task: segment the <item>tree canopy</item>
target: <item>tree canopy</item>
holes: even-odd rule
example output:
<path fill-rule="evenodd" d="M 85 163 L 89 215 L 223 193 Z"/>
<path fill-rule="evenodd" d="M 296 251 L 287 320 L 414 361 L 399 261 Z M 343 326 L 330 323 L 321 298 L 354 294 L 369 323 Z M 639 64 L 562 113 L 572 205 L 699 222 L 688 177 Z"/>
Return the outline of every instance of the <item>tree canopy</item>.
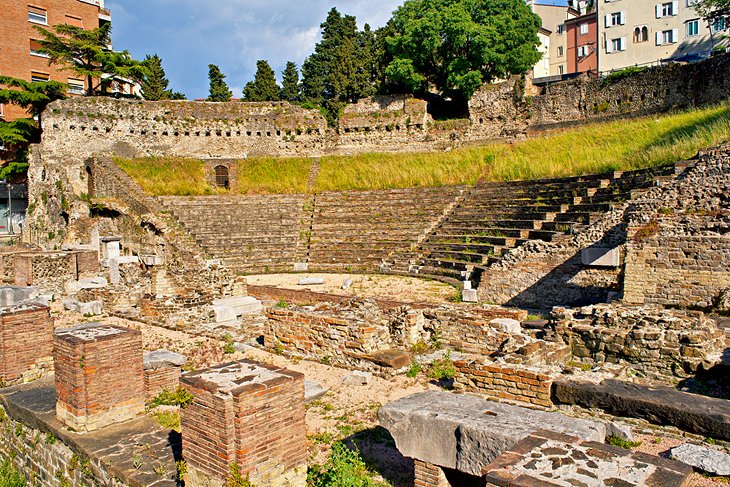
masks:
<path fill-rule="evenodd" d="M 300 96 L 299 75 L 297 66 L 294 62 L 288 61 L 282 75 L 282 87 L 280 93 L 280 99 L 291 102 L 298 101 Z"/>
<path fill-rule="evenodd" d="M 231 100 L 232 93 L 225 81 L 225 76 L 217 65 L 209 64 L 209 95 L 207 99 L 208 101 L 217 102 L 226 102 Z"/>
<path fill-rule="evenodd" d="M 362 31 L 358 30 L 355 17 L 350 15 L 341 15 L 336 8 L 331 8 L 326 19 L 321 25 L 322 39 L 315 47 L 314 53 L 307 58 L 302 67 L 302 95 L 305 101 L 317 103 L 323 107 L 329 123 L 333 124 L 344 104 L 355 102 L 361 98 L 372 95 L 375 91 L 375 82 L 372 68 L 373 36 L 368 26 Z"/>
<path fill-rule="evenodd" d="M 158 100 L 169 99 L 172 95 L 172 91 L 168 89 L 169 81 L 166 77 L 161 58 L 156 54 L 146 56 L 143 62 L 148 71 L 142 83 L 142 96 L 147 100 L 153 101 Z"/>
<path fill-rule="evenodd" d="M 38 26 L 35 27 L 42 36 L 39 51 L 49 56 L 49 63 L 55 63 L 86 79 L 88 95 L 103 94 L 106 88 L 114 80 L 129 80 L 141 83 L 147 73 L 147 69 L 144 64 L 133 59 L 128 51 L 116 52 L 109 49 L 111 42 L 111 24 L 107 23 L 97 28 L 88 30 L 79 27 L 63 24 L 53 26 L 52 31 Z"/>
<path fill-rule="evenodd" d="M 730 17 L 730 0 L 698 0 L 694 5 L 695 10 L 705 19 L 710 23 L 719 18 Z"/>
<path fill-rule="evenodd" d="M 542 57 L 537 50 L 539 43 L 537 33 L 542 21 L 522 0 L 407 0 L 395 12 L 389 24 L 392 33 L 385 41 L 387 50 L 392 59 L 385 70 L 388 83 L 410 92 L 426 91 L 432 85 L 447 96 L 469 98 L 483 83 L 527 71 Z"/>
<path fill-rule="evenodd" d="M 243 89 L 243 97 L 245 101 L 250 101 L 254 102 L 261 101 L 278 101 L 280 98 L 280 90 L 276 81 L 275 73 L 269 64 L 267 60 L 259 60 L 257 63 L 257 70 L 253 81 L 248 82 Z"/>

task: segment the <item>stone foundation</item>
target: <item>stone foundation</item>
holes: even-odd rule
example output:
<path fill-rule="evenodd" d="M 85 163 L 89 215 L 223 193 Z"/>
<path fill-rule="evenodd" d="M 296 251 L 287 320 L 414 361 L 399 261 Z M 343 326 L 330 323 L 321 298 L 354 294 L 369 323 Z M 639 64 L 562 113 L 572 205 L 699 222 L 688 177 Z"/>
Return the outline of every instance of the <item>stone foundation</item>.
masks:
<path fill-rule="evenodd" d="M 306 483 L 307 442 L 306 437 L 304 399 L 304 375 L 265 364 L 244 360 L 186 374 L 180 382 L 196 397 L 193 403 L 182 411 L 181 419 L 183 446 L 193 485 L 223 486 L 229 474 L 231 464 L 239 465 L 241 475 L 255 485 L 303 487 Z"/>
<path fill-rule="evenodd" d="M 35 380 L 53 371 L 53 335 L 54 321 L 50 314 L 49 307 L 38 304 L 20 304 L 0 309 L 0 380 L 6 385 Z"/>
<path fill-rule="evenodd" d="M 549 374 L 541 373 L 539 370 L 516 366 L 509 366 L 497 363 L 486 363 L 482 360 L 455 362 L 456 372 L 454 379 L 454 388 L 458 390 L 478 393 L 492 400 L 514 403 L 544 409 L 552 408 L 550 397 L 553 378 Z"/>
<path fill-rule="evenodd" d="M 414 487 L 450 487 L 451 484 L 447 480 L 443 470 L 438 466 L 419 460 L 414 460 Z"/>
<path fill-rule="evenodd" d="M 91 431 L 134 418 L 144 410 L 144 395 L 142 341 L 141 332 L 116 326 L 93 323 L 55 331 L 54 352 L 57 418 L 64 424 L 77 431 Z"/>

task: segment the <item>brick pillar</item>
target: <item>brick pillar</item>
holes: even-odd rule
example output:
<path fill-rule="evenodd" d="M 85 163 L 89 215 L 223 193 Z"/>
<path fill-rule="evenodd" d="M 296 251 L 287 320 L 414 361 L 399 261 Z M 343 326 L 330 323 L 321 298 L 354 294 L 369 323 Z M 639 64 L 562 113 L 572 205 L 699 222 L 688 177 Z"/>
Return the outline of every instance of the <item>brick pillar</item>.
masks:
<path fill-rule="evenodd" d="M 36 379 L 53 370 L 53 362 L 52 358 L 54 321 L 51 317 L 49 307 L 33 303 L 15 305 L 0 309 L 0 379 L 7 385 L 24 382 Z"/>
<path fill-rule="evenodd" d="M 414 487 L 451 487 L 442 469 L 438 466 L 420 460 L 414 459 Z"/>
<path fill-rule="evenodd" d="M 136 330 L 98 323 L 90 323 L 56 331 L 53 350 L 55 371 L 57 418 L 64 424 L 77 431 L 92 431 L 108 425 L 132 419 L 144 410 L 143 355 L 141 333 Z"/>
<path fill-rule="evenodd" d="M 193 404 L 183 410 L 181 416 L 183 453 L 188 465 L 191 485 L 223 485 L 233 464 L 238 464 L 242 475 L 249 478 L 253 485 L 304 487 L 306 483 L 306 471 L 307 449 L 304 400 L 304 376 L 299 373 L 265 364 L 244 360 L 186 374 L 180 381 L 195 397 Z"/>

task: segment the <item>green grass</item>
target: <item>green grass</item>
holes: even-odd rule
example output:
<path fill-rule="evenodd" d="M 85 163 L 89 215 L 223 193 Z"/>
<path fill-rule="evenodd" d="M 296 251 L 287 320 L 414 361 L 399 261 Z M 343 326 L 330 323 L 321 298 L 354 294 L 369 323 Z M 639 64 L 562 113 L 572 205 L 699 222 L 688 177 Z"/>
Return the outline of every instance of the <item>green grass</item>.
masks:
<path fill-rule="evenodd" d="M 352 156 L 327 156 L 320 159 L 320 168 L 315 187 L 316 191 L 356 190 L 472 184 L 481 179 L 488 181 L 505 181 L 570 176 L 651 167 L 693 156 L 699 149 L 730 141 L 730 103 L 665 115 L 584 125 L 580 127 L 546 134 L 517 143 L 495 143 L 443 152 L 417 153 L 368 153 Z M 146 192 L 155 195 L 201 195 L 219 193 L 206 182 L 203 161 L 175 158 L 147 158 L 136 160 L 116 159 L 117 164 L 141 185 Z M 311 160 L 306 158 L 257 158 L 238 161 L 238 178 L 230 192 L 235 194 L 302 193 L 306 191 Z"/>

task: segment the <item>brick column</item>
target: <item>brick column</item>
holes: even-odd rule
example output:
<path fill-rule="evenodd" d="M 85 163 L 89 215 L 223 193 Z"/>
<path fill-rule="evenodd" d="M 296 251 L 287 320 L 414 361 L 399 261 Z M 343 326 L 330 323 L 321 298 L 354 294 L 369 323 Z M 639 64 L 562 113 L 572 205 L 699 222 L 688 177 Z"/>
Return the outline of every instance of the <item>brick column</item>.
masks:
<path fill-rule="evenodd" d="M 54 343 L 54 357 L 56 392 L 56 408 L 58 420 L 76 431 L 92 431 L 108 425 L 132 419 L 144 410 L 143 356 L 141 335 L 139 331 L 117 326 L 91 323 L 56 331 Z"/>
<path fill-rule="evenodd" d="M 53 370 L 53 362 L 52 358 L 54 321 L 51 317 L 49 307 L 33 303 L 15 305 L 0 309 L 0 379 L 7 385 L 24 382 L 36 379 Z"/>
<path fill-rule="evenodd" d="M 186 374 L 180 381 L 195 397 L 193 404 L 184 409 L 181 416 L 183 453 L 188 465 L 191 485 L 223 485 L 233 463 L 238 465 L 242 476 L 247 476 L 253 485 L 304 487 L 306 483 L 306 470 L 307 450 L 304 399 L 304 376 L 299 373 L 265 364 L 244 360 Z"/>
<path fill-rule="evenodd" d="M 414 459 L 414 487 L 451 487 L 443 471 L 440 467 L 420 460 Z"/>

